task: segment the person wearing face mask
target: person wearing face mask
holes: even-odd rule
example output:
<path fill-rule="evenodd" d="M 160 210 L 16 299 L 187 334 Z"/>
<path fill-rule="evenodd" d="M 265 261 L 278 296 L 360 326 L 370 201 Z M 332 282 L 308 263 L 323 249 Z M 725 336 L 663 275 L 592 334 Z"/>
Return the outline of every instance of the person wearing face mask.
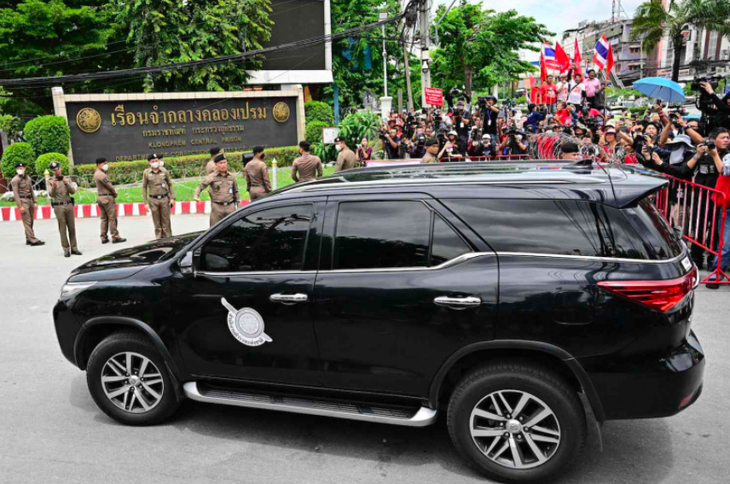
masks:
<path fill-rule="evenodd" d="M 70 196 L 75 193 L 77 189 L 77 184 L 73 182 L 67 177 L 63 177 L 61 164 L 57 162 L 53 162 L 48 166 L 53 173 L 52 178 L 47 179 L 48 193 L 58 224 L 62 247 L 64 251 L 64 256 L 69 257 L 72 255 L 82 255 L 77 246 L 74 212 L 74 199 Z"/>
<path fill-rule="evenodd" d="M 310 154 L 310 150 L 311 146 L 309 142 L 305 141 L 301 141 L 299 144 L 299 149 L 300 157 L 294 160 L 292 164 L 292 169 L 291 176 L 295 183 L 315 180 L 323 175 L 323 166 L 320 158 Z"/>
<path fill-rule="evenodd" d="M 348 148 L 345 138 L 341 137 L 337 137 L 335 140 L 335 147 L 339 153 L 336 161 L 335 172 L 343 171 L 357 167 L 357 158 L 354 152 Z"/>
<path fill-rule="evenodd" d="M 33 228 L 35 215 L 35 209 L 37 205 L 33 190 L 33 184 L 31 178 L 25 174 L 27 164 L 20 162 L 15 165 L 16 171 L 16 175 L 11 181 L 11 185 L 15 202 L 20 212 L 24 228 L 26 241 L 26 245 L 35 246 L 44 245 L 44 242 L 35 237 Z"/>
<path fill-rule="evenodd" d="M 142 190 L 142 194 L 145 205 L 146 211 L 151 213 L 153 222 L 156 239 L 159 239 L 172 236 L 170 208 L 174 206 L 174 189 L 168 172 L 161 167 L 161 162 L 160 157 L 156 154 L 149 154 L 148 159 L 150 168 L 146 169 L 143 174 Z"/>
<path fill-rule="evenodd" d="M 196 202 L 200 201 L 199 196 L 201 191 L 208 187 L 210 192 L 211 202 L 210 227 L 213 226 L 228 215 L 237 209 L 239 202 L 239 194 L 236 177 L 228 171 L 228 163 L 225 154 L 221 153 L 215 157 L 216 172 L 207 176 L 195 190 L 193 197 Z"/>
<path fill-rule="evenodd" d="M 117 227 L 117 209 L 116 202 L 117 192 L 109 180 L 107 174 L 109 166 L 106 158 L 102 157 L 96 160 L 97 170 L 95 171 L 94 178 L 97 190 L 97 203 L 101 218 L 101 241 L 103 245 L 109 242 L 108 233 L 112 235 L 112 243 L 119 243 L 127 241 L 120 237 Z"/>
<path fill-rule="evenodd" d="M 270 183 L 267 165 L 263 161 L 265 157 L 264 148 L 261 146 L 255 146 L 253 149 L 254 158 L 245 165 L 244 172 L 247 183 L 247 190 L 250 195 L 250 199 L 252 202 L 265 196 L 272 191 Z"/>

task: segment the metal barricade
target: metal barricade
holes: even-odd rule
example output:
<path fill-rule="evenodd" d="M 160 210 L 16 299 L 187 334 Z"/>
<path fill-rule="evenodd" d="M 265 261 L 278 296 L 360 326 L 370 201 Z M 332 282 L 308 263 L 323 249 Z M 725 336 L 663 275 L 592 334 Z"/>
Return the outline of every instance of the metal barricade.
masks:
<path fill-rule="evenodd" d="M 720 267 L 721 252 L 726 237 L 730 235 L 724 233 L 725 221 L 727 214 L 725 207 L 725 196 L 723 192 L 689 181 L 670 176 L 664 175 L 670 183 L 657 193 L 654 201 L 655 205 L 671 226 L 681 228 L 681 238 L 689 243 L 697 246 L 713 255 L 718 262 L 717 267 L 704 278 L 700 283 L 709 283 L 730 284 L 730 278 Z"/>

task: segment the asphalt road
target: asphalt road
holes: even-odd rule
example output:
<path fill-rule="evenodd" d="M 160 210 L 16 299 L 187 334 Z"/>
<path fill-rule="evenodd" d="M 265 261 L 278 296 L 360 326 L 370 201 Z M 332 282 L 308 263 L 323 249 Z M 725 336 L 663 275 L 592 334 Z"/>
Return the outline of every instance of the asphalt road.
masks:
<path fill-rule="evenodd" d="M 66 276 L 78 264 L 121 247 L 99 244 L 97 219 L 78 220 L 82 257 L 63 258 L 54 220 L 37 222 L 37 234 L 48 243 L 43 247 L 25 247 L 20 222 L 0 222 L 0 477 L 0 483 L 229 483 L 388 483 L 449 484 L 487 482 L 461 462 L 450 444 L 442 415 L 435 426 L 414 429 L 187 402 L 171 421 L 153 428 L 121 427 L 98 410 L 86 389 L 85 374 L 68 363 L 60 352 L 53 327 L 51 311 Z M 703 287 L 698 290 L 694 326 L 708 356 L 704 393 L 697 403 L 679 415 L 668 419 L 610 422 L 604 426 L 604 453 L 592 442 L 574 470 L 562 483 L 727 483 L 730 430 L 727 415 L 730 398 L 730 320 L 728 313 L 730 286 L 713 292 Z M 153 238 L 150 217 L 120 218 L 120 233 L 129 240 L 122 248 Z M 207 228 L 207 216 L 173 216 L 175 234 Z"/>

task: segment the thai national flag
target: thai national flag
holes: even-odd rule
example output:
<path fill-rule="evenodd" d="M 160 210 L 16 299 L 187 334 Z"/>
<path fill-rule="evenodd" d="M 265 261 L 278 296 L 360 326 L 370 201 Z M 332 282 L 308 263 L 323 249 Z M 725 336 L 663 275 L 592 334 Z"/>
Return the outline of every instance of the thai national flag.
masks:
<path fill-rule="evenodd" d="M 597 42 L 595 46 L 595 52 L 593 57 L 593 61 L 601 70 L 606 69 L 607 73 L 609 73 L 613 67 L 614 63 L 612 47 L 604 34 Z"/>
<path fill-rule="evenodd" d="M 555 69 L 560 69 L 561 67 L 560 63 L 556 59 L 555 49 L 549 44 L 546 41 L 543 46 L 543 54 L 544 64 L 546 68 Z"/>

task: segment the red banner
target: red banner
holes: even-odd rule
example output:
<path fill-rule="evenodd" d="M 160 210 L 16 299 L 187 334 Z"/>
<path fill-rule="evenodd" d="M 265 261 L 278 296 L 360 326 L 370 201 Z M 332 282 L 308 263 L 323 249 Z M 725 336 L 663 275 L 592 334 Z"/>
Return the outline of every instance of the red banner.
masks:
<path fill-rule="evenodd" d="M 438 88 L 424 88 L 426 104 L 433 106 L 443 106 L 443 90 Z"/>

